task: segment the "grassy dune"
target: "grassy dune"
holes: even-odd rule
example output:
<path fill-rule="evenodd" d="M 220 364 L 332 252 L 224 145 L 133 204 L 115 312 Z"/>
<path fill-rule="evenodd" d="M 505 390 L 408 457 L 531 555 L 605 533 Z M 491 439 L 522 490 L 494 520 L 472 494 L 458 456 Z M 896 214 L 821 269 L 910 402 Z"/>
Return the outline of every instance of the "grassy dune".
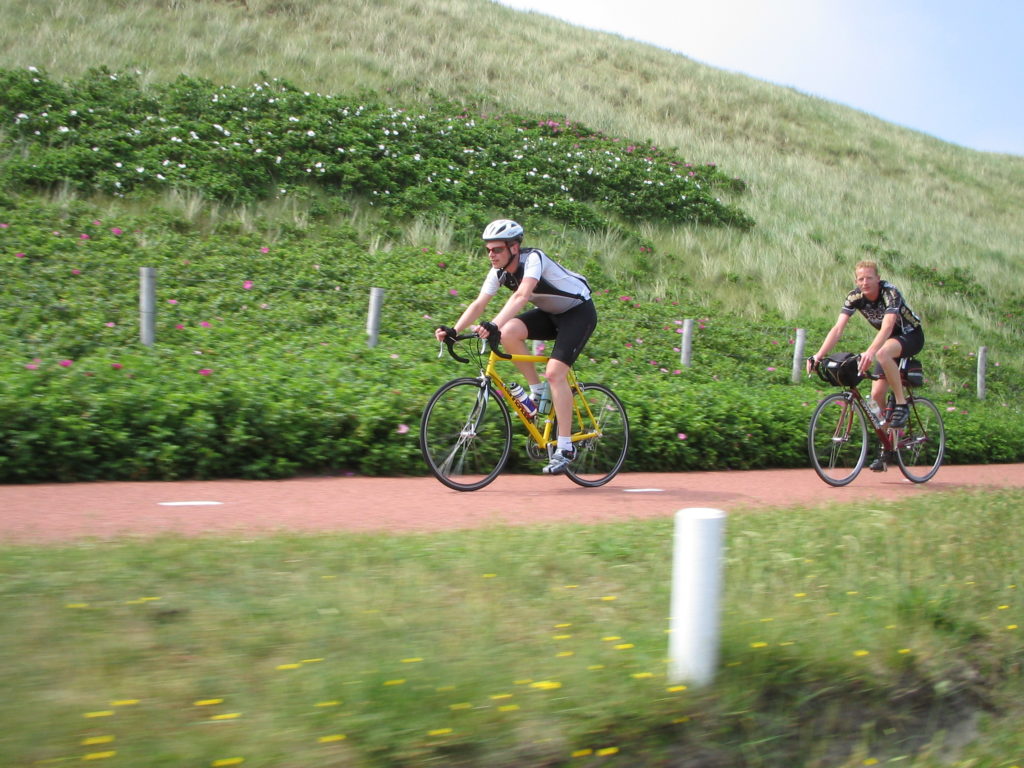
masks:
<path fill-rule="evenodd" d="M 874 255 L 926 319 L 933 341 L 973 348 L 984 343 L 1007 359 L 1020 360 L 1020 305 L 1024 299 L 1024 158 L 981 153 L 957 147 L 824 100 L 698 64 L 685 57 L 612 35 L 585 30 L 539 14 L 513 11 L 484 0 L 383 1 L 269 0 L 141 1 L 53 0 L 25 3 L 2 0 L 5 27 L 0 31 L 0 66 L 36 65 L 58 76 L 76 76 L 92 65 L 137 70 L 155 82 L 186 73 L 244 85 L 266 71 L 309 89 L 335 93 L 369 86 L 404 102 L 441 96 L 468 101 L 482 111 L 537 111 L 578 121 L 606 132 L 676 148 L 692 162 L 719 162 L 751 184 L 744 206 L 759 223 L 749 235 L 685 227 L 652 227 L 649 235 L 657 247 L 648 288 L 652 291 L 685 279 L 697 280 L 729 312 L 752 317 L 768 309 L 795 323 L 834 314 L 855 260 Z M 959 268 L 977 283 L 980 299 L 967 300 L 941 278 Z M 571 247 L 616 248 L 578 233 L 564 233 Z M 629 265 L 634 256 L 626 251 L 610 255 Z M 679 29 L 680 41 L 700 30 Z"/>

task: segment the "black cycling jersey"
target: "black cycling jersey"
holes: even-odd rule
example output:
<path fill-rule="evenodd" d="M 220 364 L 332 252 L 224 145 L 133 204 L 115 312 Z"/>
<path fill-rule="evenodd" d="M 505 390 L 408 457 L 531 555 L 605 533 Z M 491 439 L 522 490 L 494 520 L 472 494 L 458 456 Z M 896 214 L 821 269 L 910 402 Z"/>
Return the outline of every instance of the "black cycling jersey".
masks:
<path fill-rule="evenodd" d="M 880 329 L 885 314 L 897 314 L 898 320 L 893 330 L 893 336 L 904 334 L 921 328 L 921 321 L 906 302 L 899 290 L 893 285 L 883 280 L 880 284 L 879 297 L 874 301 L 869 301 L 859 288 L 852 289 L 846 297 L 841 312 L 850 316 L 859 310 L 874 328 Z"/>

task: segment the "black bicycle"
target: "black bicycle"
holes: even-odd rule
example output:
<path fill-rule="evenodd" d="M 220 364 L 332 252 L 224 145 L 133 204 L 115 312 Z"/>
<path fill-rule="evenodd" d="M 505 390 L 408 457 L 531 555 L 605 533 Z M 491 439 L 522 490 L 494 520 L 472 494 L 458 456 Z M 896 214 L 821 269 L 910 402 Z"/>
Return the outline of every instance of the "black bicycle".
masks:
<path fill-rule="evenodd" d="M 909 420 L 902 428 L 890 428 L 888 423 L 895 401 L 890 392 L 886 409 L 878 418 L 869 410 L 867 400 L 858 390 L 859 376 L 855 375 L 859 355 L 847 357 L 847 373 L 841 373 L 825 359 L 814 365 L 821 379 L 830 384 L 843 387 L 843 391 L 828 395 L 819 402 L 810 421 L 807 440 L 808 453 L 812 466 L 823 481 L 833 486 L 844 486 L 853 481 L 864 467 L 869 448 L 868 427 L 874 431 L 885 456 L 892 456 L 907 479 L 916 483 L 923 483 L 933 478 L 942 464 L 946 440 L 943 419 L 937 406 L 928 398 L 914 394 L 913 388 L 923 383 L 923 375 L 918 362 L 912 358 L 901 359 L 899 368 L 909 411 Z M 877 379 L 881 376 L 869 374 L 864 378 Z"/>

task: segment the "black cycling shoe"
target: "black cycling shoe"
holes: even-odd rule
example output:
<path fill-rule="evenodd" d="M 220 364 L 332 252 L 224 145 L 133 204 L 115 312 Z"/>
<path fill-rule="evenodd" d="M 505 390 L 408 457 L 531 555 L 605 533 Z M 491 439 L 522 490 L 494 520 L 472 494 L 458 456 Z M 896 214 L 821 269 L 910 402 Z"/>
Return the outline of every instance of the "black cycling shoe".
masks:
<path fill-rule="evenodd" d="M 905 404 L 896 404 L 894 406 L 887 426 L 892 429 L 896 429 L 904 427 L 907 423 L 909 419 L 909 407 Z"/>
<path fill-rule="evenodd" d="M 884 457 L 880 455 L 873 461 L 867 466 L 871 471 L 878 472 L 882 472 L 886 471 L 887 465 Z"/>

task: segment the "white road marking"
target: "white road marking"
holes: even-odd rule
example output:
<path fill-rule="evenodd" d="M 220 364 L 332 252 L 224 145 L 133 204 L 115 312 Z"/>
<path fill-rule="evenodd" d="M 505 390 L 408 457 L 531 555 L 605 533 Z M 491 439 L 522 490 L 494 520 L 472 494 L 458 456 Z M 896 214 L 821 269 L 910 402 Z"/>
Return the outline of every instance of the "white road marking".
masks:
<path fill-rule="evenodd" d="M 624 489 L 624 492 L 629 493 L 653 493 L 664 492 L 664 490 L 659 488 L 639 488 L 635 489 Z"/>
<path fill-rule="evenodd" d="M 224 502 L 214 501 L 166 501 L 157 503 L 162 506 L 209 506 L 220 505 Z"/>

